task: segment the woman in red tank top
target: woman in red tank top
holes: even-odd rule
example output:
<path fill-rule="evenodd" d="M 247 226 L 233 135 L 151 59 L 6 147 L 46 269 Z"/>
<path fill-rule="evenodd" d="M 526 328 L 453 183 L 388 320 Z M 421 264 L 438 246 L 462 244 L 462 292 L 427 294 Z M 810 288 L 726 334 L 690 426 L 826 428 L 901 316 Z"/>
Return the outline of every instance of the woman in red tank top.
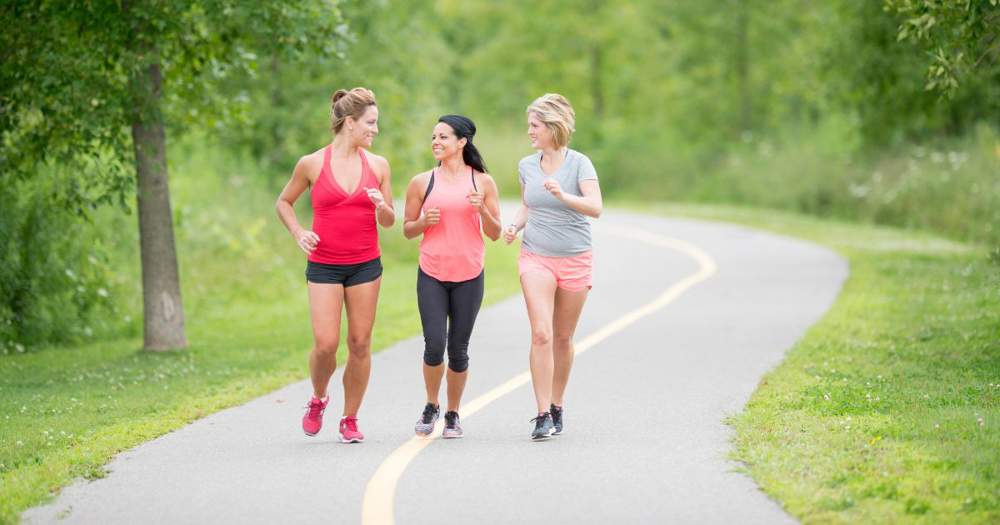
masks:
<path fill-rule="evenodd" d="M 370 343 L 382 273 L 376 223 L 387 229 L 396 220 L 392 204 L 389 165 L 385 159 L 368 151 L 377 132 L 378 110 L 373 93 L 365 88 L 349 90 L 338 90 L 332 97 L 333 141 L 327 146 L 300 159 L 276 204 L 278 215 L 308 258 L 306 273 L 314 338 L 315 343 L 309 358 L 310 372 L 314 391 L 302 421 L 303 431 L 311 436 L 319 432 L 328 401 L 327 386 L 335 370 L 342 311 L 346 305 L 348 324 L 348 359 L 344 374 L 344 407 L 339 430 L 341 442 L 362 442 L 365 436 L 357 428 L 357 414 L 370 376 Z M 301 227 L 294 212 L 293 204 L 307 188 L 311 190 L 313 223 L 311 231 Z"/>
<path fill-rule="evenodd" d="M 436 169 L 415 176 L 408 185 L 403 233 L 408 239 L 422 235 L 417 282 L 418 303 L 425 340 L 423 367 L 427 401 L 415 427 L 415 434 L 425 436 L 432 432 L 440 413 L 438 395 L 445 372 L 443 363 L 446 346 L 448 355 L 447 386 L 448 411 L 444 414 L 445 424 L 442 434 L 444 438 L 463 438 L 458 411 L 468 374 L 468 344 L 484 293 L 484 233 L 494 241 L 499 238 L 501 228 L 497 188 L 472 140 L 477 129 L 470 119 L 457 115 L 447 115 L 440 118 L 432 138 L 432 151 L 439 163 Z"/>

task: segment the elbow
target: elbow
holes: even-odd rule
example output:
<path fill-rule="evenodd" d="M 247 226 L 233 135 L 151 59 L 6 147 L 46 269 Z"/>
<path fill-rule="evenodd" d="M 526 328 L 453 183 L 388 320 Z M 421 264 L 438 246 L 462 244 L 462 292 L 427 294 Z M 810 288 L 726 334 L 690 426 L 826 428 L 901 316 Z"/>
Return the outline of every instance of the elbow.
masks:
<path fill-rule="evenodd" d="M 496 232 L 487 232 L 487 236 L 490 240 L 495 242 L 495 241 L 499 240 L 500 236 L 500 232 L 498 231 Z"/>

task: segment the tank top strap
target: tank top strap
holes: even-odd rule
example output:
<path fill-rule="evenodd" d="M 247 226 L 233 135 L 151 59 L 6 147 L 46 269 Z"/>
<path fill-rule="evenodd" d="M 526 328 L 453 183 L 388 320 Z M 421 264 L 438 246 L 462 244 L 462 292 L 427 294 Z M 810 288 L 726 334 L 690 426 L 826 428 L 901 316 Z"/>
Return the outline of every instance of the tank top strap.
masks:
<path fill-rule="evenodd" d="M 320 180 L 324 178 L 332 178 L 332 173 L 330 169 L 330 163 L 332 147 L 331 143 L 323 149 L 323 160 L 320 172 L 314 185 L 318 185 Z M 332 180 L 328 180 L 329 184 L 333 182 Z"/>
<path fill-rule="evenodd" d="M 370 184 L 374 187 L 379 187 L 378 180 L 367 159 L 367 154 L 363 148 L 358 148 L 358 153 L 361 158 L 362 168 L 362 184 L 366 178 L 370 178 Z"/>

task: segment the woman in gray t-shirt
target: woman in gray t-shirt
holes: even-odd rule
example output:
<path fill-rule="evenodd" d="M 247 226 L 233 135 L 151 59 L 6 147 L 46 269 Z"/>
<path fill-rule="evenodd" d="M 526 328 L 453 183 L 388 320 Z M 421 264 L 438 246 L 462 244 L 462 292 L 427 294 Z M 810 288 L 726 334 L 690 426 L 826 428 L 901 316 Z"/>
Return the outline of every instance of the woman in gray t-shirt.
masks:
<path fill-rule="evenodd" d="M 559 94 L 545 94 L 528 106 L 528 132 L 532 147 L 539 152 L 524 158 L 519 162 L 519 176 L 522 192 L 522 204 L 515 215 L 514 222 L 505 228 L 504 237 L 508 245 L 516 238 L 519 231 L 524 230 L 519 266 L 520 279 L 531 325 L 530 367 L 538 411 L 531 437 L 539 440 L 563 431 L 563 399 L 574 356 L 572 338 L 591 284 L 592 259 L 590 226 L 587 217 L 598 218 L 602 210 L 602 199 L 595 169 L 588 157 L 567 147 L 574 129 L 575 114 L 568 100 Z"/>

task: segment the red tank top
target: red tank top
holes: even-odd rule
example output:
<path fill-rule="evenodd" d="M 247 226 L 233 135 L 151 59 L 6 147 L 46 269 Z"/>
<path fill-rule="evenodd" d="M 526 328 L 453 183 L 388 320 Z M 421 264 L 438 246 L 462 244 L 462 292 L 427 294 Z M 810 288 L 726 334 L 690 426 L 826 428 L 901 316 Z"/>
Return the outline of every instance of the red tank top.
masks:
<path fill-rule="evenodd" d="M 422 211 L 437 207 L 440 211 L 440 223 L 430 226 L 424 231 L 420 245 L 419 266 L 426 274 L 440 281 L 453 282 L 461 282 L 475 278 L 483 271 L 485 247 L 481 231 L 481 218 L 476 208 L 469 203 L 466 195 L 476 187 L 470 167 L 470 178 L 462 177 L 456 182 L 449 182 L 443 177 L 432 177 L 434 183 L 422 206 Z"/>
<path fill-rule="evenodd" d="M 310 192 L 314 216 L 312 229 L 320 238 L 317 248 L 309 255 L 309 261 L 326 264 L 345 265 L 356 264 L 374 259 L 380 256 L 375 215 L 375 206 L 367 195 L 365 188 L 380 188 L 377 180 L 367 161 L 365 151 L 359 147 L 358 152 L 361 159 L 361 178 L 356 189 L 350 195 L 338 184 L 333 176 L 330 166 L 332 145 L 325 148 L 322 169 Z"/>

